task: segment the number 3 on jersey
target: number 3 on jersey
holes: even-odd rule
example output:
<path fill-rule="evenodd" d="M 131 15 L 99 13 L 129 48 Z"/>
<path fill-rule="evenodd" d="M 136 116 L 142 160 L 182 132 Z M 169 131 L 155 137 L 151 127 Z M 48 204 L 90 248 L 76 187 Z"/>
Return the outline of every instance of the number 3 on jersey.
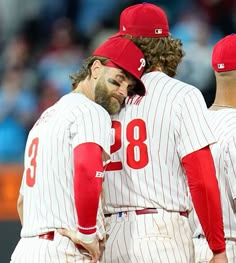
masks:
<path fill-rule="evenodd" d="M 147 145 L 144 143 L 147 138 L 146 127 L 145 122 L 141 119 L 134 119 L 128 123 L 125 133 L 126 132 L 125 136 L 128 144 L 124 152 L 126 155 L 127 165 L 131 168 L 136 169 L 140 169 L 145 167 L 148 163 L 148 154 Z M 111 146 L 111 154 L 121 149 L 123 141 L 121 141 L 122 123 L 118 121 L 112 121 L 112 127 L 114 130 L 114 142 Z M 121 161 L 113 161 L 109 163 L 106 170 L 108 171 L 121 170 L 123 167 Z"/>
<path fill-rule="evenodd" d="M 31 143 L 28 152 L 28 157 L 30 160 L 30 167 L 27 168 L 26 173 L 26 182 L 29 187 L 33 187 L 35 183 L 36 175 L 36 167 L 37 165 L 36 160 L 38 148 L 39 139 L 38 138 L 34 138 Z"/>

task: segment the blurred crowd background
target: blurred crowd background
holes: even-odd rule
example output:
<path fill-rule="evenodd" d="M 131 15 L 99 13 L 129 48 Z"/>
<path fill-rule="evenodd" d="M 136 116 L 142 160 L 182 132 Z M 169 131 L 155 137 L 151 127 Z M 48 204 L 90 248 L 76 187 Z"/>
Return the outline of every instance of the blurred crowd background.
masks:
<path fill-rule="evenodd" d="M 35 121 L 43 111 L 71 89 L 69 75 L 79 69 L 84 58 L 90 55 L 93 50 L 110 35 L 117 32 L 119 27 L 119 16 L 123 8 L 133 4 L 141 3 L 144 1 L 118 0 L 58 0 L 54 1 L 42 0 L 0 0 L 0 163 L 22 163 L 25 144 L 28 132 Z M 178 69 L 177 78 L 194 85 L 201 90 L 208 105 L 212 102 L 214 95 L 214 76 L 211 66 L 211 58 L 212 46 L 223 36 L 236 32 L 236 0 L 160 0 L 158 1 L 147 1 L 158 5 L 164 9 L 168 16 L 171 32 L 174 37 L 182 39 L 186 55 Z"/>
<path fill-rule="evenodd" d="M 109 36 L 117 32 L 119 27 L 119 17 L 122 10 L 130 5 L 144 2 L 142 1 L 120 0 L 0 0 L 0 201 L 0 254 L 1 262 L 9 262 L 11 253 L 19 239 L 21 226 L 17 212 L 16 206 L 23 169 L 23 160 L 25 144 L 29 130 L 43 111 L 50 106 L 66 93 L 71 91 L 71 85 L 69 75 L 80 69 L 83 59 L 89 56 L 95 48 Z M 158 0 L 146 2 L 156 4 L 164 9 L 167 13 L 171 32 L 174 37 L 182 40 L 184 49 L 186 54 L 178 69 L 176 78 L 194 85 L 201 90 L 208 106 L 212 103 L 215 93 L 215 81 L 213 71 L 211 67 L 211 54 L 213 45 L 221 38 L 227 34 L 236 33 L 236 0 Z"/>

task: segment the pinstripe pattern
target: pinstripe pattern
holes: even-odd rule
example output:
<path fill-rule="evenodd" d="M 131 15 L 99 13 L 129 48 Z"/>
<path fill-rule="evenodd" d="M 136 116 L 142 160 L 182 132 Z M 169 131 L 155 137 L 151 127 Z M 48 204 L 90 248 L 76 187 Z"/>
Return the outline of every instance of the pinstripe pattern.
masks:
<path fill-rule="evenodd" d="M 74 202 L 73 177 L 73 149 L 78 145 L 87 142 L 95 142 L 103 148 L 104 154 L 108 156 L 110 151 L 110 143 L 107 139 L 110 135 L 111 120 L 109 115 L 104 109 L 81 94 L 77 93 L 71 93 L 61 98 L 56 104 L 43 113 L 41 117 L 31 130 L 29 134 L 26 146 L 25 163 L 25 168 L 20 191 L 24 198 L 24 209 L 23 214 L 24 222 L 20 237 L 33 237 L 57 228 L 65 228 L 74 230 L 78 227 L 77 223 L 78 221 Z M 27 157 L 32 139 L 38 137 L 38 146 L 36 162 L 37 162 L 35 184 L 32 188 L 26 184 L 27 168 L 31 166 L 31 159 Z"/>
<path fill-rule="evenodd" d="M 208 244 L 205 238 L 194 238 L 195 255 L 195 259 L 196 259 L 195 263 L 204 263 L 209 262 L 213 255 L 211 250 L 209 249 Z M 235 263 L 236 257 L 236 246 L 235 241 L 230 241 L 226 240 L 226 251 L 228 262 L 229 263 Z"/>
<path fill-rule="evenodd" d="M 116 213 L 107 219 L 108 230 L 109 238 L 106 246 L 105 255 L 101 262 L 108 263 L 112 262 L 119 263 L 133 262 L 136 263 L 144 262 L 163 263 L 171 263 L 175 262 L 182 263 L 193 263 L 194 253 L 191 241 L 191 233 L 189 229 L 188 218 L 179 215 L 179 213 L 170 213 L 159 209 L 157 214 L 137 215 L 133 212 L 129 212 L 119 217 Z"/>
<path fill-rule="evenodd" d="M 143 80 L 148 89 L 147 94 L 138 105 L 132 104 L 127 104 L 125 108 L 120 114 L 115 116 L 113 119 L 118 120 L 122 123 L 122 145 L 120 149 L 112 154 L 112 160 L 120 160 L 123 164 L 123 170 L 107 172 L 107 176 L 105 182 L 105 192 L 106 210 L 110 213 L 129 210 L 135 207 L 162 207 L 167 210 L 176 211 L 183 211 L 192 209 L 188 194 L 187 184 L 180 161 L 184 156 L 209 144 L 215 141 L 206 119 L 206 106 L 203 97 L 197 89 L 191 86 L 171 78 L 163 73 L 158 73 L 154 72 L 144 75 Z M 145 122 L 147 133 L 147 137 L 144 143 L 147 145 L 148 157 L 148 162 L 146 166 L 141 169 L 133 169 L 127 165 L 127 158 L 126 154 L 128 143 L 126 136 L 127 125 L 134 119 L 139 118 Z M 136 133 L 134 136 L 140 136 Z"/>
<path fill-rule="evenodd" d="M 169 211 L 184 211 L 192 209 L 186 178 L 180 160 L 188 154 L 214 142 L 215 139 L 208 125 L 208 113 L 204 99 L 199 90 L 192 86 L 169 77 L 165 74 L 160 72 L 152 72 L 141 77 L 147 89 L 146 97 L 141 98 L 137 96 L 126 100 L 126 106 L 118 115 L 113 116 L 113 122 L 118 120 L 121 124 L 121 147 L 114 152 L 111 156 L 112 161 L 121 161 L 124 169 L 106 172 L 105 188 L 105 212 L 112 213 L 123 211 L 130 211 L 147 207 L 162 208 Z M 105 254 L 106 262 L 189 262 L 193 261 L 192 249 L 194 245 L 189 238 L 191 229 L 181 229 L 182 217 L 168 219 L 168 215 L 164 216 L 160 221 L 156 220 L 156 226 L 160 227 L 160 231 L 167 231 L 173 227 L 172 239 L 154 238 L 153 243 L 147 237 L 142 240 L 133 236 L 132 224 L 136 224 L 142 218 L 150 217 L 150 215 L 138 216 L 134 217 L 134 222 L 119 224 L 112 224 L 112 239 L 108 239 Z M 122 252 L 113 260 L 109 259 L 109 255 L 118 249 Z M 145 163 L 140 169 L 131 167 L 133 158 L 136 166 L 140 165 L 142 157 Z M 133 130 L 129 129 L 135 119 L 143 128 L 137 126 Z M 124 253 L 124 244 L 130 244 Z M 142 228 L 148 227 L 149 222 L 145 222 Z M 168 213 L 170 218 L 176 213 Z M 136 146 L 133 150 L 132 141 Z M 137 143 L 141 140 L 141 144 Z"/>
<path fill-rule="evenodd" d="M 13 254 L 10 263 L 24 263 L 28 262 L 37 263 L 55 263 L 53 262 L 62 263 L 76 263 L 80 262 L 89 263 L 91 259 L 81 251 L 74 246 L 74 243 L 67 238 L 60 235 L 56 232 L 54 241 L 39 239 L 38 237 L 26 238 L 21 239 L 18 244 Z"/>
<path fill-rule="evenodd" d="M 225 237 L 228 238 L 236 238 L 236 208 L 234 205 L 234 199 L 236 199 L 236 110 L 230 109 L 223 109 L 225 110 L 210 111 L 211 123 L 212 127 L 215 132 L 217 140 L 217 143 L 211 146 L 211 150 L 213 157 L 220 189 L 223 217 Z M 196 248 L 196 256 L 201 259 L 202 257 L 210 259 L 210 254 L 207 242 L 201 240 L 195 240 Z M 227 255 L 229 263 L 236 262 L 236 242 L 232 242 L 226 241 L 226 247 Z M 199 234 L 203 234 L 199 223 L 195 213 L 191 216 L 193 217 L 191 224 L 194 231 L 194 237 L 196 238 Z"/>

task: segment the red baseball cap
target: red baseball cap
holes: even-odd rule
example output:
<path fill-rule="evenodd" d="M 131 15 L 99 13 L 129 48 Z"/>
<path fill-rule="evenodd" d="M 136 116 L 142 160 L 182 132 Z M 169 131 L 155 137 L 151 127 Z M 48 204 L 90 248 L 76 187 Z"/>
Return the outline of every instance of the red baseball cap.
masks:
<path fill-rule="evenodd" d="M 236 34 L 232 34 L 223 38 L 215 44 L 212 54 L 212 66 L 214 70 L 218 72 L 222 72 L 236 70 Z"/>
<path fill-rule="evenodd" d="M 131 41 L 127 39 L 121 38 L 110 38 L 101 45 L 93 52 L 93 56 L 100 56 L 111 59 L 109 60 L 116 65 L 129 73 L 138 81 L 134 89 L 137 94 L 142 96 L 145 95 L 146 90 L 144 85 L 141 79 L 146 63 L 144 56 L 141 50 Z M 107 65 L 110 66 L 110 64 Z"/>
<path fill-rule="evenodd" d="M 120 28 L 119 32 L 112 37 L 124 35 L 129 35 L 137 37 L 166 37 L 170 35 L 169 31 L 169 27 L 168 23 L 167 16 L 164 10 L 157 6 L 153 4 L 147 3 L 141 3 L 143 4 L 138 4 L 130 6 L 123 10 L 120 16 Z"/>

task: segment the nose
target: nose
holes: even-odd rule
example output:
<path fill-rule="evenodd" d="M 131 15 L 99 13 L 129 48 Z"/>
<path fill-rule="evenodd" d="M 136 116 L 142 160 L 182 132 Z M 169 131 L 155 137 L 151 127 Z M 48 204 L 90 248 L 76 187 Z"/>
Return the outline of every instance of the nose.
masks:
<path fill-rule="evenodd" d="M 121 95 L 124 99 L 125 98 L 128 96 L 128 83 L 122 83 L 122 86 L 121 84 L 118 91 L 120 96 Z"/>

